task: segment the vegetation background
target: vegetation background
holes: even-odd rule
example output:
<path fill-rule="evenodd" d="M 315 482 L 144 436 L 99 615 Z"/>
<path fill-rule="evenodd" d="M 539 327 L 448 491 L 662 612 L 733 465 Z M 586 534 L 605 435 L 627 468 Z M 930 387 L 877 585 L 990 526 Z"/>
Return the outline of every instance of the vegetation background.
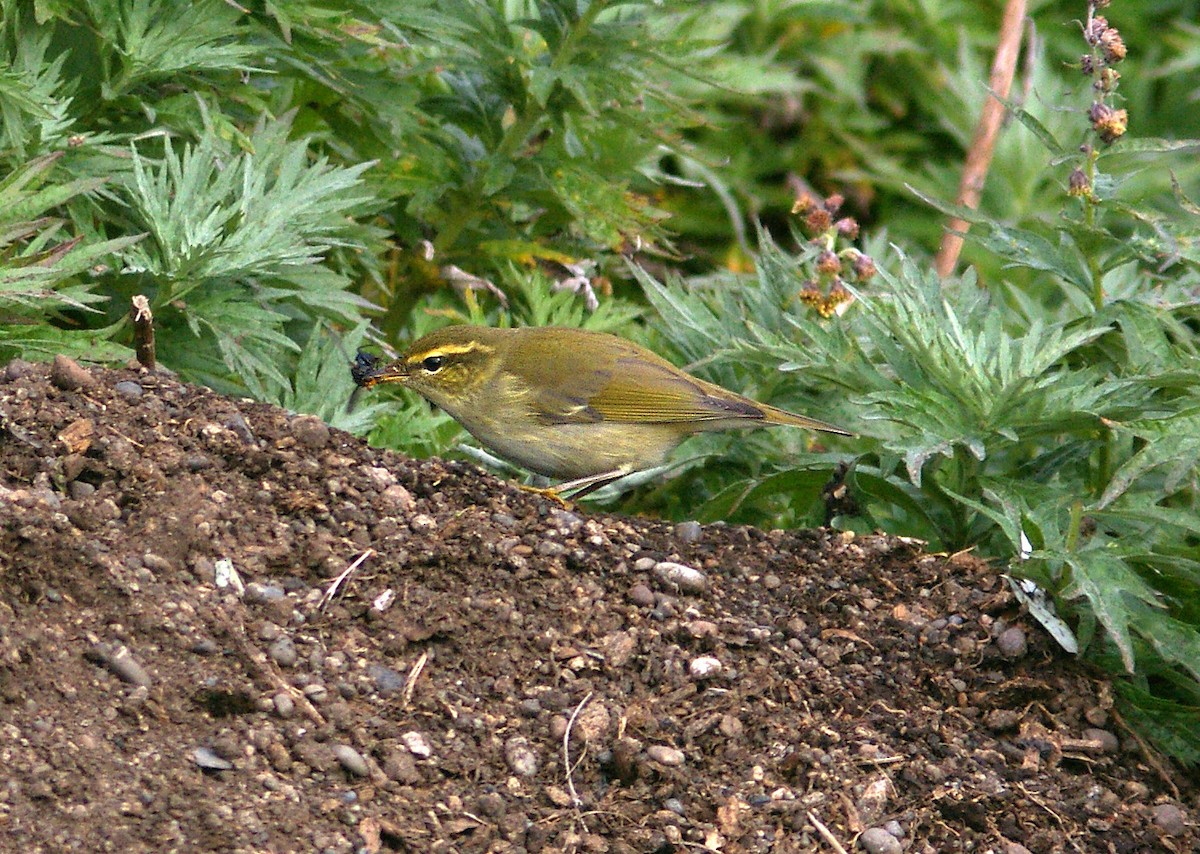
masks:
<path fill-rule="evenodd" d="M 608 501 L 626 511 L 776 525 L 825 524 L 926 538 L 933 549 L 977 549 L 1014 577 L 1037 581 L 1059 612 L 1031 597 L 1031 609 L 1063 643 L 1115 676 L 1122 714 L 1168 755 L 1187 765 L 1200 762 L 1200 379 L 1197 221 L 1200 35 L 1196 0 L 1031 0 L 1009 109 L 976 213 L 952 205 L 987 89 L 1002 5 L 954 0 L 651 2 L 589 0 L 0 0 L 0 358 L 69 355 L 101 363 L 132 357 L 131 297 L 146 296 L 155 318 L 159 360 L 184 378 L 307 412 L 415 454 L 462 453 L 457 425 L 414 400 L 373 401 L 348 414 L 349 363 L 360 344 L 385 349 L 446 322 L 580 325 L 635 337 L 729 388 L 854 427 L 861 436 L 816 447 L 801 431 L 702 437 L 686 444 L 670 478 L 652 477 Z M 958 274 L 939 279 L 932 262 L 948 213 L 973 222 Z"/>

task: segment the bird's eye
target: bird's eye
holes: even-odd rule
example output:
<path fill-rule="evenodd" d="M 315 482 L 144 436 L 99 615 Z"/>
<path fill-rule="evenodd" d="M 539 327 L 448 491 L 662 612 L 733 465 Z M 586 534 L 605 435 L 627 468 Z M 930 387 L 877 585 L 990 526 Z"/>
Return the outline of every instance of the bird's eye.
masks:
<path fill-rule="evenodd" d="M 431 373 L 436 372 L 441 369 L 445 360 L 444 356 L 436 355 L 434 356 L 429 356 L 422 361 L 422 365 L 425 370 Z"/>

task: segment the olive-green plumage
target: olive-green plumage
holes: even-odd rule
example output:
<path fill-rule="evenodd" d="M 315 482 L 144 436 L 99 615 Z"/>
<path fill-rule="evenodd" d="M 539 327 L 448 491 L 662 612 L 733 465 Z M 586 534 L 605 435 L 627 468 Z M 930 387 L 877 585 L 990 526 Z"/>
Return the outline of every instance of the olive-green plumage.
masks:
<path fill-rule="evenodd" d="M 490 450 L 536 473 L 570 481 L 564 488 L 592 488 L 632 472 L 658 466 L 684 438 L 698 432 L 782 424 L 847 435 L 847 431 L 830 424 L 756 402 L 711 383 L 692 377 L 648 349 L 612 335 L 560 327 L 509 329 L 453 325 L 420 338 L 396 361 L 361 378 L 364 387 L 393 381 L 417 392 L 448 413 Z"/>

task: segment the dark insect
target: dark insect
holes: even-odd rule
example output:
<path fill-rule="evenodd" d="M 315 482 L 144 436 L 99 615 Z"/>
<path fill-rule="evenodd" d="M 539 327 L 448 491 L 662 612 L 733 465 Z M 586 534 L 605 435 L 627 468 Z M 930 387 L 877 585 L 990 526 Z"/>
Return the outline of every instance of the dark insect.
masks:
<path fill-rule="evenodd" d="M 357 354 L 355 359 L 351 367 L 351 374 L 354 381 L 357 386 L 363 386 L 367 377 L 374 373 L 381 361 L 381 358 L 372 354 L 360 350 Z"/>

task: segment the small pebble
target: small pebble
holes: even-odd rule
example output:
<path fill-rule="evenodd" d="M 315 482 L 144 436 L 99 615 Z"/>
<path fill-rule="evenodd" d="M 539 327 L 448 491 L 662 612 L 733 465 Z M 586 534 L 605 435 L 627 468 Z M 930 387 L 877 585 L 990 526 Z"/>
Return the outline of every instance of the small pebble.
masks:
<path fill-rule="evenodd" d="M 682 564 L 664 561 L 653 565 L 653 576 L 663 585 L 680 590 L 685 593 L 699 594 L 704 592 L 707 587 L 707 578 L 702 572 Z"/>
<path fill-rule="evenodd" d="M 664 808 L 681 816 L 685 816 L 685 809 L 683 803 L 677 798 L 668 798 L 663 803 Z"/>
<path fill-rule="evenodd" d="M 276 663 L 282 667 L 291 667 L 295 665 L 298 659 L 298 654 L 294 644 L 290 637 L 286 636 L 282 636 L 272 643 L 268 650 L 268 654 Z"/>
<path fill-rule="evenodd" d="M 550 512 L 551 520 L 555 526 L 566 533 L 574 533 L 582 526 L 583 522 L 580 516 L 572 512 L 559 509 L 555 509 Z"/>
<path fill-rule="evenodd" d="M 886 830 L 881 827 L 874 827 L 866 830 L 859 836 L 858 843 L 861 848 L 871 854 L 902 854 L 903 848 L 899 840 Z"/>
<path fill-rule="evenodd" d="M 996 645 L 1003 656 L 1012 659 L 1020 658 L 1025 655 L 1027 648 L 1026 634 L 1022 628 L 1013 626 L 1002 632 L 996 640 Z"/>
<path fill-rule="evenodd" d="M 1171 803 L 1158 804 L 1153 808 L 1154 824 L 1165 834 L 1169 836 L 1181 836 L 1185 834 L 1187 829 L 1186 817 L 1182 810 L 1176 805 Z"/>
<path fill-rule="evenodd" d="M 132 381 L 120 381 L 114 386 L 114 390 L 121 396 L 127 399 L 135 400 L 143 396 L 144 390 L 140 383 Z"/>
<path fill-rule="evenodd" d="M 313 415 L 301 415 L 292 419 L 290 426 L 293 434 L 298 442 L 305 447 L 312 450 L 319 450 L 327 445 L 330 437 L 329 427 L 319 418 Z"/>
<path fill-rule="evenodd" d="M 234 767 L 232 763 L 218 755 L 217 753 L 205 747 L 198 747 L 193 752 L 193 758 L 197 765 L 206 770 L 218 771 L 221 770 L 230 770 Z"/>
<path fill-rule="evenodd" d="M 1095 728 L 1088 728 L 1083 731 L 1083 736 L 1090 741 L 1094 741 L 1099 743 L 1101 753 L 1113 754 L 1118 752 L 1120 745 L 1119 740 L 1115 734 L 1107 730 Z"/>
<path fill-rule="evenodd" d="M 429 534 L 437 529 L 437 521 L 431 516 L 427 514 L 415 514 L 409 520 L 409 528 L 416 534 Z"/>
<path fill-rule="evenodd" d="M 401 740 L 411 754 L 420 758 L 429 758 L 432 754 L 432 748 L 426 736 L 419 732 L 411 731 L 401 735 Z"/>
<path fill-rule="evenodd" d="M 4 370 L 4 378 L 8 381 L 14 381 L 22 378 L 31 372 L 33 367 L 32 363 L 26 361 L 18 358 L 14 358 L 7 363 Z"/>
<path fill-rule="evenodd" d="M 96 489 L 94 485 L 83 481 L 75 480 L 68 485 L 68 493 L 71 498 L 77 500 L 85 498 L 95 493 Z"/>
<path fill-rule="evenodd" d="M 334 754 L 338 761 L 346 771 L 355 776 L 364 777 L 369 775 L 369 768 L 363 757 L 353 748 L 347 745 L 338 745 L 334 747 Z"/>
<path fill-rule="evenodd" d="M 652 607 L 655 603 L 655 598 L 653 593 L 647 585 L 638 583 L 629 590 L 628 596 L 631 602 L 643 608 Z"/>
<path fill-rule="evenodd" d="M 94 386 L 96 382 L 95 378 L 75 361 L 59 353 L 55 357 L 51 366 L 50 375 L 51 382 L 58 388 L 69 391 L 77 390 L 81 388 Z"/>
<path fill-rule="evenodd" d="M 402 690 L 406 681 L 405 677 L 392 668 L 376 663 L 367 666 L 367 673 L 374 680 L 377 693 L 382 697 L 389 697 Z"/>
<path fill-rule="evenodd" d="M 480 796 L 478 800 L 478 808 L 481 814 L 493 819 L 502 817 L 506 813 L 507 806 L 503 796 L 496 792 L 489 792 Z"/>
<path fill-rule="evenodd" d="M 247 444 L 256 444 L 256 439 L 252 429 L 243 415 L 237 411 L 226 415 L 221 422 L 222 426 L 232 431 Z"/>
<path fill-rule="evenodd" d="M 295 712 L 295 704 L 291 695 L 286 692 L 279 692 L 271 699 L 276 712 L 281 718 L 287 719 L 292 717 Z"/>
<path fill-rule="evenodd" d="M 152 686 L 152 679 L 142 666 L 123 645 L 98 644 L 96 651 L 109 669 L 123 681 L 135 685 L 147 687 Z"/>
<path fill-rule="evenodd" d="M 682 765 L 685 760 L 685 756 L 683 752 L 675 748 L 663 745 L 651 745 L 646 751 L 648 758 L 665 766 L 670 767 L 677 767 Z"/>
<path fill-rule="evenodd" d="M 257 604 L 283 598 L 285 593 L 281 586 L 270 584 L 266 584 L 259 582 L 251 582 L 244 587 L 243 599 L 246 603 Z"/>
<path fill-rule="evenodd" d="M 689 672 L 693 679 L 705 679 L 710 678 L 719 674 L 722 668 L 722 664 L 719 659 L 713 656 L 700 656 L 691 661 L 689 667 Z"/>
<path fill-rule="evenodd" d="M 412 754 L 406 751 L 392 750 L 385 759 L 382 766 L 382 771 L 391 779 L 409 785 L 413 785 L 421 780 L 421 775 L 417 768 Z"/>
<path fill-rule="evenodd" d="M 676 538 L 681 542 L 690 544 L 700 541 L 702 534 L 702 527 L 697 521 L 686 521 L 676 525 L 674 531 Z"/>
<path fill-rule="evenodd" d="M 521 736 L 512 736 L 506 741 L 504 750 L 506 761 L 512 771 L 519 776 L 529 777 L 535 775 L 539 766 L 538 758 L 531 748 L 528 739 Z"/>

